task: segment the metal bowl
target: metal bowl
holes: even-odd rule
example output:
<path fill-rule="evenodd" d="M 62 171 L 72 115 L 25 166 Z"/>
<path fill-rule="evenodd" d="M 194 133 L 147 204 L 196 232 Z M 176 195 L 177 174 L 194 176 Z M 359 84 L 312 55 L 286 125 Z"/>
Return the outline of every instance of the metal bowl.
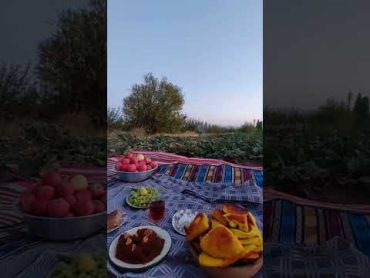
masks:
<path fill-rule="evenodd" d="M 136 183 L 136 182 L 140 182 L 146 180 L 151 177 L 158 168 L 158 166 L 156 166 L 156 167 L 147 171 L 139 172 L 128 172 L 120 171 L 115 168 L 113 169 L 115 170 L 117 174 L 119 179 L 125 182 Z"/>
<path fill-rule="evenodd" d="M 29 232 L 34 235 L 45 239 L 57 241 L 65 241 L 78 239 L 88 237 L 98 233 L 103 229 L 106 229 L 106 211 L 91 215 L 75 217 L 57 218 L 38 216 L 33 215 L 29 214 L 23 212 L 23 218 L 25 223 L 28 228 Z"/>

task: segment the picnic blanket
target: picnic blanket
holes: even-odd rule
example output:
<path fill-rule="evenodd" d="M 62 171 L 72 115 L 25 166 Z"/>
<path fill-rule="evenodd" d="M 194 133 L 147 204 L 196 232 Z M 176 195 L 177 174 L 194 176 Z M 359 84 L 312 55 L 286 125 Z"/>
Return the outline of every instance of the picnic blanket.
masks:
<path fill-rule="evenodd" d="M 111 264 L 108 264 L 108 269 L 118 277 L 132 278 L 143 277 L 160 277 L 193 278 L 205 277 L 204 273 L 197 266 L 189 251 L 185 237 L 177 233 L 172 227 L 172 215 L 177 211 L 183 209 L 191 209 L 195 211 L 209 213 L 214 209 L 223 207 L 221 203 L 213 204 L 208 203 L 194 196 L 183 194 L 181 192 L 184 188 L 199 189 L 196 193 L 206 195 L 211 193 L 213 197 L 223 198 L 226 202 L 230 200 L 235 200 L 246 205 L 248 209 L 256 216 L 257 223 L 261 230 L 263 229 L 262 198 L 262 189 L 256 185 L 238 186 L 234 184 L 209 184 L 193 182 L 189 182 L 159 173 L 143 183 L 146 186 L 152 186 L 158 188 L 165 203 L 166 209 L 164 218 L 158 222 L 154 222 L 150 219 L 148 210 L 135 210 L 129 207 L 124 201 L 128 193 L 135 185 L 133 184 L 116 181 L 109 185 L 108 198 L 108 211 L 116 209 L 123 209 L 128 215 L 129 221 L 116 231 L 108 235 L 107 240 L 107 246 L 108 248 L 113 239 L 125 230 L 142 225 L 153 225 L 158 226 L 169 232 L 172 240 L 172 245 L 169 253 L 165 259 L 159 264 L 141 273 L 136 273 L 130 272 L 122 273 Z M 213 192 L 212 188 L 219 188 Z"/>
<path fill-rule="evenodd" d="M 251 180 L 262 188 L 263 184 L 263 171 L 262 167 L 248 166 L 235 164 L 220 160 L 212 159 L 192 158 L 161 152 L 149 152 L 137 151 L 137 153 L 142 153 L 148 157 L 156 161 L 161 165 L 160 169 L 160 173 L 164 174 L 187 181 L 213 183 L 228 183 L 243 184 Z M 108 177 L 112 177 L 115 174 L 114 165 L 118 161 L 119 157 L 108 158 L 107 165 L 107 173 Z"/>
<path fill-rule="evenodd" d="M 58 260 L 58 256 L 62 254 L 68 255 L 74 252 L 98 250 L 105 243 L 106 237 L 105 233 L 99 234 L 93 237 L 66 243 L 66 242 L 61 243 L 49 242 L 29 236 L 25 236 L 25 231 L 20 213 L 14 209 L 17 204 L 20 194 L 34 181 L 17 181 L 0 185 L 0 241 L 4 240 L 0 248 L 0 269 L 2 269 L 2 273 L 1 277 L 46 277 L 49 272 L 53 269 Z M 161 165 L 159 175 L 165 176 L 173 176 L 174 181 L 186 181 L 190 180 L 199 181 L 217 186 L 221 181 L 225 181 L 228 186 L 235 184 L 241 185 L 244 184 L 250 185 L 257 184 L 262 185 L 262 169 L 258 168 L 251 168 L 226 164 L 222 161 L 215 160 L 189 159 L 187 161 L 195 164 L 183 164 L 185 160 L 179 160 L 178 156 L 170 154 L 167 156 L 162 153 L 151 152 L 152 158 L 159 161 Z M 63 175 L 84 174 L 90 182 L 104 182 L 113 175 L 109 172 L 114 164 L 114 159 L 109 159 L 107 168 L 98 167 L 86 165 L 64 164 L 60 170 Z M 184 175 L 179 174 L 182 170 L 184 166 L 186 168 Z M 195 209 L 199 200 L 193 201 Z M 228 194 L 228 188 L 224 188 L 224 194 Z M 108 199 L 114 191 L 109 190 Z M 178 260 L 184 260 L 179 253 Z M 154 155 L 159 155 L 158 160 Z M 171 166 L 171 161 L 176 164 Z M 206 166 L 206 162 L 212 163 Z M 185 172 L 191 172 L 188 176 Z M 233 196 L 231 193 L 225 196 Z M 203 206 L 207 212 L 207 207 Z M 262 218 L 262 209 L 260 214 Z M 238 173 L 242 173 L 239 177 Z M 173 200 L 177 202 L 181 200 Z"/>
<path fill-rule="evenodd" d="M 340 265 L 338 275 L 332 277 L 349 277 L 344 274 L 353 275 L 352 277 L 370 277 L 370 266 L 369 262 L 370 252 L 370 215 L 368 206 L 363 206 L 343 204 L 336 204 L 309 200 L 273 190 L 264 188 L 264 216 L 265 270 L 269 277 L 278 271 L 278 265 L 281 273 L 287 273 L 286 277 L 294 277 L 287 275 L 304 271 L 309 271 L 310 277 L 322 277 Z M 308 263 L 308 253 L 313 263 Z"/>

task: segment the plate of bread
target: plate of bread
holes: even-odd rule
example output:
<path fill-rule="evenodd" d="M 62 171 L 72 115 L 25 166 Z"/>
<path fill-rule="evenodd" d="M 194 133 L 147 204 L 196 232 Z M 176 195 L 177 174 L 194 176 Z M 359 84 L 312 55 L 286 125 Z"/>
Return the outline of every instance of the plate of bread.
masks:
<path fill-rule="evenodd" d="M 126 213 L 120 210 L 117 209 L 107 214 L 107 233 L 110 233 L 116 230 L 122 226 L 127 220 L 128 217 Z"/>
<path fill-rule="evenodd" d="M 255 276 L 261 268 L 263 264 L 263 237 L 261 232 L 252 213 L 240 207 L 233 205 L 225 204 L 222 209 L 214 209 L 209 216 L 204 213 L 198 213 L 189 226 L 185 229 L 187 242 L 189 243 L 191 253 L 201 268 L 206 272 L 209 277 L 223 277 L 246 278 Z"/>

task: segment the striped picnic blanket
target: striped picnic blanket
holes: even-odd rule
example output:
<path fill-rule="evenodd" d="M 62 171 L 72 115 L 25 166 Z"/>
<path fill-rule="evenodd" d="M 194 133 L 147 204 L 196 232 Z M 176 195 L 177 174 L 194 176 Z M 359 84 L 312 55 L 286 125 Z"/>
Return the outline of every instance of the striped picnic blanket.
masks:
<path fill-rule="evenodd" d="M 336 237 L 340 237 L 351 243 L 366 255 L 370 257 L 370 206 L 365 206 L 327 203 L 308 200 L 265 188 L 264 191 L 264 234 L 265 242 L 272 242 L 288 244 L 293 243 L 309 245 L 314 244 L 322 244 Z"/>
<path fill-rule="evenodd" d="M 194 182 L 219 183 L 228 183 L 243 184 L 253 179 L 253 183 L 263 187 L 263 171 L 262 167 L 240 165 L 216 159 L 191 158 L 169 153 L 150 151 L 135 151 L 132 153 L 136 154 L 141 153 L 150 158 L 156 161 L 160 164 L 160 173 L 187 181 Z M 115 175 L 114 166 L 119 157 L 114 157 L 109 159 L 108 158 L 107 169 L 108 178 Z"/>

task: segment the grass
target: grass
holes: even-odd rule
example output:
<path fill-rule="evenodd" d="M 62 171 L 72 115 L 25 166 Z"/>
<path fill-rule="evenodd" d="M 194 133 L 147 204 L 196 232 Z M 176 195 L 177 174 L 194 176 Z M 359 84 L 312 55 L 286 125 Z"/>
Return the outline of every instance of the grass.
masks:
<path fill-rule="evenodd" d="M 141 149 L 174 153 L 190 157 L 197 157 L 221 159 L 236 163 L 248 163 L 252 162 L 256 164 L 261 164 L 263 156 L 262 151 L 262 132 L 255 131 L 250 133 L 236 132 L 230 132 L 218 134 L 204 134 L 200 135 L 192 133 L 178 134 L 170 134 L 172 135 L 163 134 L 148 136 L 139 136 L 129 132 L 114 131 L 108 134 L 108 150 L 112 153 L 118 153 L 120 154 L 132 149 Z"/>

